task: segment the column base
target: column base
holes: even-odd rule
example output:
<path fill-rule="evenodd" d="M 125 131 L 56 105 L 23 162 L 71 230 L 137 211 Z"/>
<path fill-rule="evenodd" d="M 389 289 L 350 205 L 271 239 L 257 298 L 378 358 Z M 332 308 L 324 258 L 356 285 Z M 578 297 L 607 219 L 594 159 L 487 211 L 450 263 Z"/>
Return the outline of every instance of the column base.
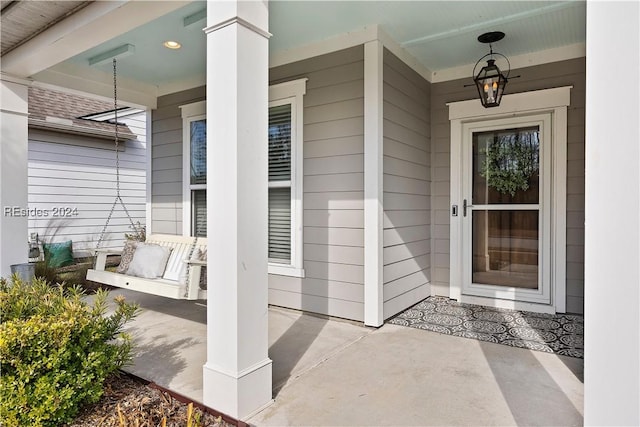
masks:
<path fill-rule="evenodd" d="M 238 419 L 246 419 L 273 403 L 272 394 L 272 361 L 267 358 L 261 362 L 236 374 L 230 373 L 208 363 L 203 366 L 203 403 L 216 410 Z"/>

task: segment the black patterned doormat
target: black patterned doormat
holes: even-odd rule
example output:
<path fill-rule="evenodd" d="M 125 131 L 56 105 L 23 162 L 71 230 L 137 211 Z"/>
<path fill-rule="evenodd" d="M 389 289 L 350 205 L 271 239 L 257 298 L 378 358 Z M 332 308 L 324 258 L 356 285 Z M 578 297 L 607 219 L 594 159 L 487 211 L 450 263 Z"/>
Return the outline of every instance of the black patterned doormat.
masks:
<path fill-rule="evenodd" d="M 456 302 L 445 297 L 431 296 L 392 319 L 388 323 L 422 329 L 449 335 L 474 339 L 522 348 L 578 358 L 583 358 L 584 350 L 583 338 L 584 324 L 582 316 L 561 314 L 554 315 L 481 306 Z"/>

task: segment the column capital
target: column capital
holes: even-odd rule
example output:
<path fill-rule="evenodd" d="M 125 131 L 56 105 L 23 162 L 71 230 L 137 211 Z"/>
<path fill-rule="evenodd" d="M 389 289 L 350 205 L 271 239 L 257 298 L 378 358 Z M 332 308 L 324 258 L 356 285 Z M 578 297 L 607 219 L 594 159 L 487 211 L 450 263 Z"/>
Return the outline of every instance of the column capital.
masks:
<path fill-rule="evenodd" d="M 214 25 L 208 27 L 203 30 L 207 35 L 230 25 L 237 24 L 242 26 L 268 39 L 272 36 L 272 34 L 247 21 L 242 18 L 236 16 L 236 17 L 231 18 Z"/>
<path fill-rule="evenodd" d="M 229 1 L 209 0 L 207 3 L 207 27 L 204 31 L 209 34 L 229 25 L 238 24 L 259 34 L 267 38 L 271 38 L 271 34 L 268 32 L 269 18 L 268 1 L 264 0 L 244 1 L 233 0 Z"/>

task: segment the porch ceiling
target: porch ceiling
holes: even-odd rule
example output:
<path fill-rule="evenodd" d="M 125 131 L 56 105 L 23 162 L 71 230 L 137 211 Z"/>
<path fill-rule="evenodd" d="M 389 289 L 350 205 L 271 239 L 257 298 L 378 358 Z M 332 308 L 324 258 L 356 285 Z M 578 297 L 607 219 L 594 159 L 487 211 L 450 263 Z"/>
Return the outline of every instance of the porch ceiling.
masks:
<path fill-rule="evenodd" d="M 495 45 L 493 49 L 510 57 L 523 58 L 516 66 L 562 59 L 565 52 L 584 49 L 586 26 L 586 3 L 582 1 L 294 1 L 271 0 L 270 5 L 270 56 L 273 63 L 296 59 L 296 55 L 309 46 L 378 26 L 421 65 L 428 77 L 441 80 L 469 75 L 476 60 L 488 51 L 488 47 L 476 42 L 477 35 L 487 31 L 504 31 L 507 37 Z M 24 70 L 22 77 L 32 76 L 36 80 L 74 88 L 73 80 L 85 82 L 83 88 L 93 87 L 87 82 L 98 81 L 105 87 L 112 71 L 110 62 L 89 66 L 89 59 L 123 45 L 134 45 L 133 52 L 119 59 L 118 70 L 123 86 L 155 96 L 203 84 L 205 80 L 205 36 L 202 29 L 206 24 L 206 2 L 141 2 L 136 6 L 125 5 L 117 8 L 157 9 L 152 19 L 139 18 L 140 25 L 127 24 L 115 37 L 99 39 L 87 49 L 64 49 L 57 64 L 51 61 L 39 70 L 36 65 Z M 3 10 L 3 57 L 5 52 L 4 35 L 13 32 L 19 24 L 6 20 Z M 30 2 L 9 2 L 2 0 L 2 6 L 11 5 L 11 9 L 26 12 Z M 177 40 L 183 47 L 177 50 L 166 49 L 161 44 L 167 40 Z M 172 9 L 161 15 L 157 10 L 159 5 L 173 3 Z M 117 25 L 113 19 L 101 23 L 97 21 L 92 25 Z M 87 2 L 37 2 L 42 3 L 77 3 L 76 8 Z M 10 53 L 14 56 L 26 44 Z M 543 52 L 553 52 L 550 57 Z M 457 69 L 457 76 L 450 72 Z"/>

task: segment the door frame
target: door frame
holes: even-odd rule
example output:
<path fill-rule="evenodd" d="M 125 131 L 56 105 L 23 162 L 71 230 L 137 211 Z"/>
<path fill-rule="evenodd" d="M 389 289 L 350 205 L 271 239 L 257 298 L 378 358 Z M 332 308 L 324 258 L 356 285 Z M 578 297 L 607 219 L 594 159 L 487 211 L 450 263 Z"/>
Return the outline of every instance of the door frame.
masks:
<path fill-rule="evenodd" d="M 504 96 L 499 107 L 485 109 L 477 99 L 472 100 L 448 103 L 451 129 L 450 196 L 451 209 L 450 214 L 450 298 L 467 303 L 548 313 L 566 312 L 566 195 L 567 143 L 567 107 L 570 103 L 570 86 L 557 88 L 518 93 Z M 463 275 L 463 233 L 461 209 L 464 197 L 462 176 L 463 160 L 464 127 L 473 122 L 481 122 L 519 116 L 539 115 L 540 114 L 551 114 L 551 228 L 550 275 L 551 285 L 550 304 L 517 301 L 466 295 L 462 293 Z M 454 206 L 457 212 L 454 216 Z"/>
<path fill-rule="evenodd" d="M 473 205 L 472 194 L 472 163 L 471 147 L 473 133 L 514 128 L 537 126 L 542 137 L 542 143 L 539 149 L 540 159 L 539 193 L 540 197 L 538 203 L 539 222 L 538 243 L 538 289 L 504 287 L 473 283 L 471 270 L 472 260 L 472 218 L 474 207 L 470 208 L 470 212 L 465 216 L 464 209 L 461 217 L 462 229 L 462 294 L 492 298 L 532 302 L 542 304 L 549 305 L 551 301 L 550 288 L 551 281 L 550 266 L 550 251 L 545 249 L 551 246 L 550 220 L 551 206 L 551 180 L 552 159 L 551 112 L 542 114 L 528 115 L 519 115 L 506 118 L 467 122 L 463 123 L 462 144 L 462 167 L 460 171 L 463 192 L 461 196 Z M 495 207 L 510 210 L 512 205 L 492 205 Z M 521 204 L 515 209 L 528 207 Z"/>

